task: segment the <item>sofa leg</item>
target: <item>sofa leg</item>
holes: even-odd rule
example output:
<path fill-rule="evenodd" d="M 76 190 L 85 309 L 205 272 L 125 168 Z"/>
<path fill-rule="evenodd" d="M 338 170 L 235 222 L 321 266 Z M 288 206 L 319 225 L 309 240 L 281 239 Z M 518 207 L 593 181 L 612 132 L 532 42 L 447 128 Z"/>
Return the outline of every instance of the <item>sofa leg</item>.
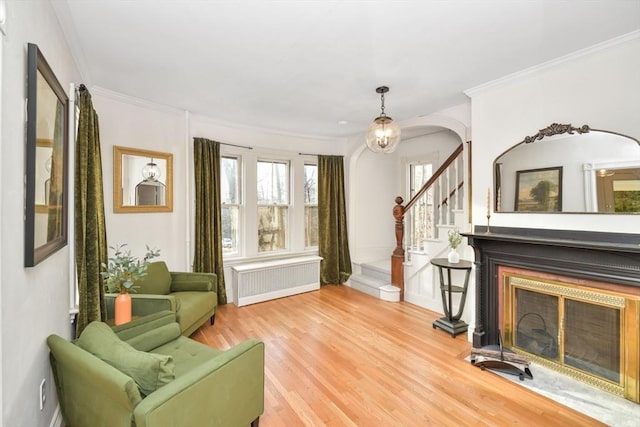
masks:
<path fill-rule="evenodd" d="M 251 422 L 251 427 L 259 427 L 259 417 L 256 418 L 256 419 Z"/>
<path fill-rule="evenodd" d="M 215 314 L 211 316 L 210 321 L 210 325 L 214 325 L 215 321 Z"/>

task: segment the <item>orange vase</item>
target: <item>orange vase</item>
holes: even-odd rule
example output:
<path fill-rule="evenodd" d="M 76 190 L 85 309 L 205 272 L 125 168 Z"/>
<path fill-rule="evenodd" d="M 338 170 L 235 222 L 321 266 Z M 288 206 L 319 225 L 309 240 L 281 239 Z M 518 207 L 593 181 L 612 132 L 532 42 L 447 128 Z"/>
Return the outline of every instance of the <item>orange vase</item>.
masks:
<path fill-rule="evenodd" d="M 132 313 L 131 296 L 126 292 L 122 292 L 115 298 L 115 325 L 120 325 L 131 321 Z"/>

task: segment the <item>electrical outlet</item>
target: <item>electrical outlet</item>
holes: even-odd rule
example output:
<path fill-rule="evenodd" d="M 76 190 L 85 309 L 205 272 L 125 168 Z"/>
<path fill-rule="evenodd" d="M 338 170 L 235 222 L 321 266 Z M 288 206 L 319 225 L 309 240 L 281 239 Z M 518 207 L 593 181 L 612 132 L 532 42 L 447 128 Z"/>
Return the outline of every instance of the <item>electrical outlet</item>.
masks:
<path fill-rule="evenodd" d="M 46 399 L 46 379 L 42 379 L 39 390 L 40 404 L 39 403 L 41 412 L 43 410 Z"/>

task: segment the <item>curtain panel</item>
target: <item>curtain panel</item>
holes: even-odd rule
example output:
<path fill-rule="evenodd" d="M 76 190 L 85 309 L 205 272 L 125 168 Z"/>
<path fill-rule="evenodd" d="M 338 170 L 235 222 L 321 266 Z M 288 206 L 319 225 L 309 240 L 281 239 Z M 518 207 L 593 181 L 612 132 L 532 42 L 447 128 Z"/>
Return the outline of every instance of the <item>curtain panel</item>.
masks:
<path fill-rule="evenodd" d="M 327 156 L 319 155 L 318 160 L 318 178 L 319 254 L 322 258 L 320 270 L 320 284 L 341 284 L 347 281 L 351 275 L 352 269 L 348 241 L 345 195 L 344 188 L 344 175 L 343 156 Z"/>
<path fill-rule="evenodd" d="M 222 226 L 221 205 L 220 172 L 221 159 L 220 152 L 220 143 L 203 138 L 194 138 L 195 201 L 195 241 L 193 269 L 196 272 L 216 273 L 217 277 L 217 289 L 218 305 L 226 304 L 227 300 L 224 276 L 222 246 Z"/>
<path fill-rule="evenodd" d="M 90 92 L 82 85 L 80 89 L 78 133 L 75 149 L 74 203 L 75 233 L 75 252 L 79 298 L 79 312 L 76 325 L 76 336 L 79 336 L 82 331 L 90 322 L 106 320 L 106 306 L 102 279 L 100 275 L 102 262 L 106 264 L 108 259 L 104 205 L 102 171 L 98 116 L 93 107 Z"/>

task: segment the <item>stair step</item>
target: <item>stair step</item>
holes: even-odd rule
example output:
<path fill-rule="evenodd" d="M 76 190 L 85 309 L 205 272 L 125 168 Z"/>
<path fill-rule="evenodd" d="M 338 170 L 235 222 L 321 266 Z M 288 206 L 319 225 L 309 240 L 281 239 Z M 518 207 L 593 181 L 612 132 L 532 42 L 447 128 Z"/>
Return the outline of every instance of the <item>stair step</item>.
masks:
<path fill-rule="evenodd" d="M 380 287 L 388 284 L 390 282 L 385 281 L 361 274 L 353 274 L 350 279 L 351 286 L 352 288 L 380 299 Z"/>
<path fill-rule="evenodd" d="M 390 260 L 383 260 L 374 262 L 364 263 L 360 265 L 362 275 L 378 279 L 389 283 L 391 276 L 391 266 Z"/>

